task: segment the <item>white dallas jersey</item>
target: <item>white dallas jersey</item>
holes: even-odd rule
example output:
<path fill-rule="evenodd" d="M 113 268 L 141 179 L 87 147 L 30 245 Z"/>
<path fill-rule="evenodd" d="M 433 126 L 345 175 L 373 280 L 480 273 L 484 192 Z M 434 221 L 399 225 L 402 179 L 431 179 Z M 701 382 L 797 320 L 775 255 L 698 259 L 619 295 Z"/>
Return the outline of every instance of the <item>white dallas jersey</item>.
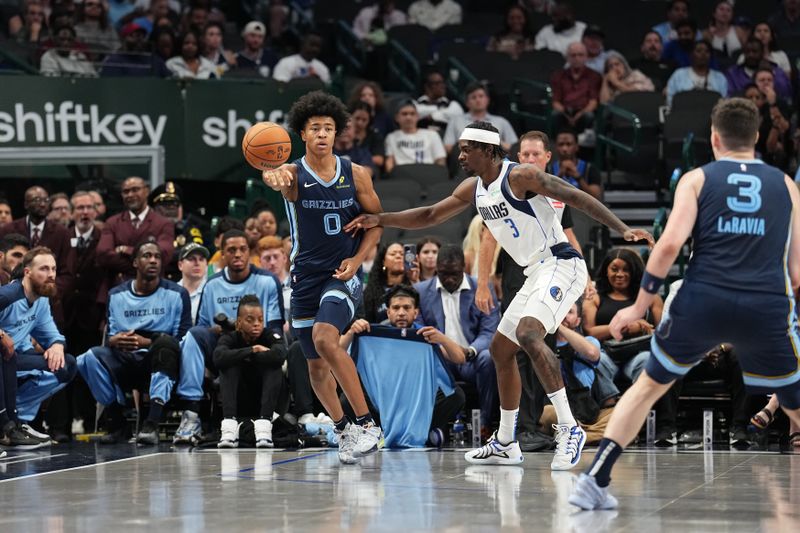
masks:
<path fill-rule="evenodd" d="M 502 164 L 500 176 L 486 188 L 480 177 L 476 177 L 475 205 L 486 225 L 499 244 L 512 258 L 519 265 L 525 267 L 534 265 L 547 257 L 554 256 L 562 258 L 582 257 L 568 242 L 561 225 L 564 203 L 538 194 L 528 199 L 518 199 L 514 197 L 508 182 L 508 175 L 517 164 L 506 159 Z"/>

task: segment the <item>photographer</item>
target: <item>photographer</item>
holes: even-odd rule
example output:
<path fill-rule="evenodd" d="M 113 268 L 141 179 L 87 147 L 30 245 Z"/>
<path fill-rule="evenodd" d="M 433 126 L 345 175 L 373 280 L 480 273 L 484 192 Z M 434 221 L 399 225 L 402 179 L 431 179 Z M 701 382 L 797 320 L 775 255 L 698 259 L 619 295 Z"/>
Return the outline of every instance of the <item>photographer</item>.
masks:
<path fill-rule="evenodd" d="M 213 354 L 214 364 L 219 371 L 223 413 L 219 448 L 238 448 L 240 421 L 243 416 L 253 414 L 247 410 L 259 396 L 255 394 L 260 390 L 260 405 L 258 416 L 253 422 L 257 448 L 273 448 L 271 419 L 276 409 L 283 382 L 282 365 L 286 358 L 286 349 L 281 336 L 264 328 L 264 316 L 260 301 L 255 295 L 244 295 L 239 302 L 235 323 L 226 325 L 227 332 L 220 337 Z M 228 329 L 232 324 L 233 332 Z M 240 389 L 245 393 L 240 395 Z"/>

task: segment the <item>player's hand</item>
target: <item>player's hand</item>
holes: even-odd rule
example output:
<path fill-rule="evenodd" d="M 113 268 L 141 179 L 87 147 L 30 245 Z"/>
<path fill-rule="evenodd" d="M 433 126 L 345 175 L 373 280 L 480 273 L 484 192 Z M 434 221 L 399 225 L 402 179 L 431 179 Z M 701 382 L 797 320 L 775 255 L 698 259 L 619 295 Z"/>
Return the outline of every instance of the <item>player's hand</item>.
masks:
<path fill-rule="evenodd" d="M 12 337 L 7 333 L 3 332 L 2 340 L 0 338 L 0 351 L 2 351 L 2 355 L 4 360 L 10 360 L 14 356 L 15 350 L 14 342 Z"/>
<path fill-rule="evenodd" d="M 356 273 L 361 264 L 354 258 L 347 258 L 342 261 L 339 266 L 334 273 L 333 277 L 341 281 L 347 281 L 351 279 Z"/>
<path fill-rule="evenodd" d="M 132 336 L 136 343 L 137 349 L 142 348 L 149 348 L 152 343 L 151 339 L 142 336 L 134 333 Z"/>
<path fill-rule="evenodd" d="M 652 249 L 655 244 L 655 241 L 652 235 L 648 231 L 639 229 L 629 229 L 623 233 L 623 239 L 630 242 L 634 241 L 647 240 L 648 247 Z"/>
<path fill-rule="evenodd" d="M 262 172 L 262 178 L 265 184 L 272 189 L 279 192 L 284 189 L 291 187 L 293 182 L 294 176 L 289 170 L 284 167 L 280 167 L 272 170 L 266 170 Z"/>
<path fill-rule="evenodd" d="M 431 344 L 441 344 L 446 341 L 446 336 L 442 332 L 431 326 L 426 326 L 419 329 L 417 333 L 418 335 L 422 335 L 427 342 Z"/>
<path fill-rule="evenodd" d="M 52 345 L 51 347 L 44 352 L 43 356 L 47 363 L 48 368 L 51 372 L 55 372 L 64 367 L 65 363 L 64 350 L 63 345 L 57 343 Z"/>
<path fill-rule="evenodd" d="M 365 213 L 358 216 L 343 227 L 345 232 L 356 234 L 355 233 L 359 230 L 367 230 L 380 225 L 380 217 L 376 214 L 369 214 Z"/>
<path fill-rule="evenodd" d="M 485 284 L 478 284 L 475 296 L 475 305 L 483 314 L 489 315 L 495 307 L 493 299 L 489 287 Z"/>
<path fill-rule="evenodd" d="M 370 331 L 370 325 L 368 321 L 363 319 L 357 319 L 350 327 L 350 331 L 355 334 L 361 334 Z"/>
<path fill-rule="evenodd" d="M 257 344 L 252 346 L 252 351 L 255 353 L 265 352 L 269 351 L 269 348 L 259 344 Z"/>
<path fill-rule="evenodd" d="M 617 312 L 610 324 L 610 332 L 614 339 L 619 340 L 623 339 L 623 330 L 627 329 L 632 324 L 642 318 L 643 314 L 638 311 L 635 306 L 629 306 Z"/>

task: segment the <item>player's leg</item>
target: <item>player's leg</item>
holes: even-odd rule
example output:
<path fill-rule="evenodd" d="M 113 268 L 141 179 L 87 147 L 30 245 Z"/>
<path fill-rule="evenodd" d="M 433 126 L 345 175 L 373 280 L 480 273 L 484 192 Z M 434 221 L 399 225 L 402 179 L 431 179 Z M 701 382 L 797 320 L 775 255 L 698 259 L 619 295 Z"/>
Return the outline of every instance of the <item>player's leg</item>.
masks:
<path fill-rule="evenodd" d="M 48 367 L 48 363 L 40 353 L 31 351 L 29 352 L 17 353 L 17 376 L 19 380 L 17 395 L 17 408 L 19 420 L 24 424 L 29 424 L 36 416 L 43 401 L 65 387 L 74 377 L 77 371 L 75 358 L 69 354 L 64 354 L 64 367 L 52 372 Z"/>
<path fill-rule="evenodd" d="M 123 408 L 125 404 L 125 394 L 116 378 L 128 372 L 124 365 L 124 359 L 121 354 L 107 347 L 95 347 L 77 358 L 77 369 L 87 384 L 96 401 L 104 406 L 104 413 L 106 421 L 106 435 L 100 438 L 100 444 L 115 444 L 126 438 L 126 424 L 123 414 Z"/>
<path fill-rule="evenodd" d="M 173 444 L 197 444 L 202 436 L 202 426 L 199 414 L 200 403 L 203 398 L 203 380 L 207 362 L 211 361 L 219 336 L 209 328 L 204 326 L 195 326 L 188 331 L 181 343 L 180 369 L 176 395 L 184 401 L 185 405 L 180 424 L 173 438 Z"/>
<path fill-rule="evenodd" d="M 150 397 L 150 407 L 147 418 L 142 425 L 136 438 L 138 443 L 155 445 L 159 443 L 158 427 L 162 419 L 164 406 L 171 398 L 173 388 L 179 376 L 179 368 L 181 349 L 178 340 L 168 335 L 161 335 L 152 342 L 149 351 L 149 361 L 143 361 L 143 365 L 149 363 L 149 368 L 143 368 L 144 371 L 149 371 L 150 379 L 149 393 Z"/>

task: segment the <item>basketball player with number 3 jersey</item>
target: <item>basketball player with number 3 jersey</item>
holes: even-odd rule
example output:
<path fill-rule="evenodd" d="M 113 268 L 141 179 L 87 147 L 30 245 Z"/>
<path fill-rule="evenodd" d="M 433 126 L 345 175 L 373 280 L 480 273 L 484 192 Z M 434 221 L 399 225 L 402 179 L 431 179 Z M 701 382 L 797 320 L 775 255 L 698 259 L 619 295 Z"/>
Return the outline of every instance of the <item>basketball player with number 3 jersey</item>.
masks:
<path fill-rule="evenodd" d="M 572 415 L 568 402 L 558 360 L 544 341 L 546 334 L 555 332 L 573 304 L 583 293 L 587 278 L 587 269 L 582 257 L 568 242 L 560 223 L 560 216 L 550 198 L 584 211 L 593 218 L 622 234 L 626 240 L 652 239 L 648 232 L 629 228 L 595 198 L 532 165 L 520 165 L 503 159 L 498 130 L 488 122 L 473 122 L 465 128 L 459 139 L 460 163 L 471 176 L 458 185 L 450 197 L 430 206 L 377 215 L 361 215 L 344 229 L 351 231 L 383 225 L 411 229 L 417 229 L 437 225 L 474 205 L 495 239 L 525 271 L 527 280 L 509 306 L 501 321 L 490 348 L 496 369 L 501 406 L 500 426 L 485 445 L 465 454 L 465 460 L 475 464 L 519 464 L 523 459 L 515 434 L 522 385 L 515 356 L 520 347 L 530 356 L 537 375 L 557 413 L 556 450 L 551 466 L 552 470 L 569 470 L 578 463 L 586 436 Z"/>
<path fill-rule="evenodd" d="M 292 327 L 308 360 L 310 380 L 315 393 L 335 423 L 339 439 L 339 460 L 344 463 L 353 463 L 383 446 L 383 434 L 370 415 L 353 360 L 339 345 L 339 337 L 352 321 L 363 292 L 359 276 L 362 264 L 370 250 L 374 250 L 382 234 L 381 227 L 368 231 L 362 236 L 351 236 L 343 231 L 344 226 L 363 212 L 376 213 L 382 208 L 373 188 L 371 176 L 365 168 L 333 155 L 335 134 L 346 127 L 349 118 L 344 104 L 334 96 L 316 90 L 298 99 L 289 112 L 289 125 L 306 143 L 306 155 L 294 162 L 263 173 L 264 183 L 284 196 L 292 238 L 291 267 L 292 292 L 290 306 Z M 351 422 L 344 414 L 336 389 L 338 380 L 357 418 Z"/>
<path fill-rule="evenodd" d="M 643 373 L 621 399 L 614 410 L 592 465 L 579 479 L 569 502 L 585 510 L 616 508 L 617 500 L 608 493 L 611 469 L 622 451 L 638 432 L 653 404 L 666 392 L 675 380 L 684 376 L 711 349 L 724 342 L 733 344 L 748 394 L 775 393 L 784 412 L 796 423 L 800 423 L 800 346 L 794 293 L 800 284 L 800 194 L 794 182 L 780 170 L 755 159 L 754 147 L 759 130 L 759 111 L 747 98 L 721 100 L 711 113 L 711 143 L 716 161 L 686 173 L 679 181 L 670 218 L 664 232 L 650 255 L 635 304 L 619 311 L 609 325 L 613 337 L 621 338 L 621 329 L 644 315 L 686 240 L 692 236 L 693 251 L 683 283 L 651 340 L 651 355 Z"/>

